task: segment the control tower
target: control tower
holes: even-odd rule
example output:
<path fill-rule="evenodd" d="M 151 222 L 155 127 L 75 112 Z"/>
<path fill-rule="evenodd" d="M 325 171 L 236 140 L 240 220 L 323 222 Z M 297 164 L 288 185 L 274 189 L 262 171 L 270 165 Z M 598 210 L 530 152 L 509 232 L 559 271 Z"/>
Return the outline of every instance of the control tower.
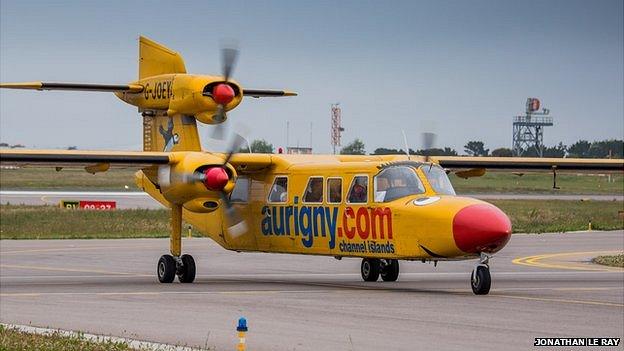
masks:
<path fill-rule="evenodd" d="M 522 156 L 524 152 L 534 150 L 539 157 L 543 157 L 543 128 L 547 126 L 553 126 L 553 118 L 549 116 L 550 110 L 543 108 L 540 112 L 540 100 L 536 98 L 528 98 L 526 102 L 526 111 L 525 115 L 517 116 L 513 117 L 513 137 L 512 150 L 514 156 Z"/>

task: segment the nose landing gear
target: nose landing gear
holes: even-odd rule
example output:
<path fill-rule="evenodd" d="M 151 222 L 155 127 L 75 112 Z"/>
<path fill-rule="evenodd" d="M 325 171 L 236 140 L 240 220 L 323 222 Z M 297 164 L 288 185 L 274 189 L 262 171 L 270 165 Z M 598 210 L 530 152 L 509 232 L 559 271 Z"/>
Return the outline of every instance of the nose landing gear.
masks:
<path fill-rule="evenodd" d="M 473 293 L 477 295 L 486 295 L 489 293 L 491 285 L 491 277 L 489 269 L 489 257 L 486 253 L 481 253 L 480 260 L 479 264 L 475 268 L 472 272 L 471 279 L 471 285 Z"/>

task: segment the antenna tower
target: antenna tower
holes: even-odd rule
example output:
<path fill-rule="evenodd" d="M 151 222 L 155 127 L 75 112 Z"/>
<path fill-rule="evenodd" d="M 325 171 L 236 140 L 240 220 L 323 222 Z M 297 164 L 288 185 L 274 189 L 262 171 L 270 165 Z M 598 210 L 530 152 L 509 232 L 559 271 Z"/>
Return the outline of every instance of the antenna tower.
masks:
<path fill-rule="evenodd" d="M 341 133 L 345 130 L 341 125 L 341 109 L 338 103 L 331 105 L 331 142 L 333 150 L 333 154 L 336 154 L 336 148 L 341 146 Z"/>

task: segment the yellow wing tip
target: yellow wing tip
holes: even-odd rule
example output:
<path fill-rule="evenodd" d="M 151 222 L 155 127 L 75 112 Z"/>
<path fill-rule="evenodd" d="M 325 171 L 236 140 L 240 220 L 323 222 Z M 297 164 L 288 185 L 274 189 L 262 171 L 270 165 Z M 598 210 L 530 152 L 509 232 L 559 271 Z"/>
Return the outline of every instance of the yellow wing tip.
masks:
<path fill-rule="evenodd" d="M 17 83 L 0 83 L 0 88 L 17 89 L 41 89 L 43 84 L 41 83 L 43 82 L 21 82 Z"/>

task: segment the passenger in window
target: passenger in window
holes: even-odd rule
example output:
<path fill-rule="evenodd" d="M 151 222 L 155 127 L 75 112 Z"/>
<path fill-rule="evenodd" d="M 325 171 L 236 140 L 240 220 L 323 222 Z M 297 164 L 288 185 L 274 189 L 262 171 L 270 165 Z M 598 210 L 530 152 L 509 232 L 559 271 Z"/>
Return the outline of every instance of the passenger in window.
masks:
<path fill-rule="evenodd" d="M 323 194 L 323 178 L 312 178 L 309 182 L 304 199 L 305 202 L 319 203 L 322 202 Z"/>
<path fill-rule="evenodd" d="M 332 203 L 337 203 L 341 202 L 342 179 L 329 179 L 328 182 L 329 202 Z"/>
<path fill-rule="evenodd" d="M 356 203 L 367 203 L 367 177 L 357 177 L 353 186 L 351 190 L 349 198 L 349 202 Z"/>
<path fill-rule="evenodd" d="M 269 199 L 271 202 L 287 202 L 287 178 L 276 178 L 270 194 Z"/>

